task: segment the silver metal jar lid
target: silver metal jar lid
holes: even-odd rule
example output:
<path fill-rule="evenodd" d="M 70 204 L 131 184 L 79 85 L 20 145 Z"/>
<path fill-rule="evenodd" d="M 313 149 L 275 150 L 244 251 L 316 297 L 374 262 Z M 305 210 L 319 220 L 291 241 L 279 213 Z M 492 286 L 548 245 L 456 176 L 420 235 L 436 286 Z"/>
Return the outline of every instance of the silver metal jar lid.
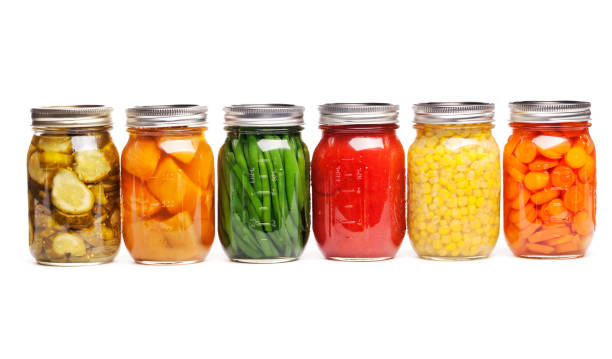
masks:
<path fill-rule="evenodd" d="M 78 128 L 101 127 L 111 127 L 112 123 L 111 114 L 114 109 L 101 105 L 74 105 L 70 106 L 54 106 L 34 108 L 31 109 L 32 127 L 40 129 L 59 128 Z"/>
<path fill-rule="evenodd" d="M 304 123 L 304 107 L 290 104 L 243 104 L 224 107 L 225 117 L 225 126 L 251 127 L 273 127 L 302 126 Z"/>
<path fill-rule="evenodd" d="M 319 106 L 320 116 L 320 125 L 352 125 L 375 124 L 392 124 L 398 122 L 398 116 L 399 106 L 388 103 L 330 103 Z"/>
<path fill-rule="evenodd" d="M 415 113 L 414 123 L 429 124 L 464 124 L 487 123 L 493 122 L 495 105 L 491 103 L 475 102 L 432 102 L 428 103 L 420 103 L 413 106 Z"/>
<path fill-rule="evenodd" d="M 574 101 L 521 101 L 519 102 L 511 102 L 509 105 L 511 112 L 510 122 L 539 123 L 552 123 L 579 122 L 590 121 L 591 117 L 590 102 Z"/>
<path fill-rule="evenodd" d="M 191 104 L 179 104 L 177 105 L 167 105 L 139 106 L 130 108 L 126 110 L 127 116 L 127 127 L 132 128 L 154 128 L 177 127 L 193 127 L 204 126 L 208 123 L 206 122 L 207 114 L 207 107 Z"/>

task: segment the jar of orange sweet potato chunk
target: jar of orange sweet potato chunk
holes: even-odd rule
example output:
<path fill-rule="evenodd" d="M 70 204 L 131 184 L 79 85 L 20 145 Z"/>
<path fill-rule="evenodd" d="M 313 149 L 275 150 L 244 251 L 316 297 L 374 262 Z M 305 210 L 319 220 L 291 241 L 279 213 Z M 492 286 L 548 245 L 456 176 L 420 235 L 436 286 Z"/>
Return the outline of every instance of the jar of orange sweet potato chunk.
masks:
<path fill-rule="evenodd" d="M 123 221 L 123 234 L 126 247 L 136 262 L 143 264 L 172 264 L 201 262 L 206 256 L 214 239 L 214 168 L 212 151 L 204 136 L 207 107 L 192 105 L 134 107 L 127 110 L 129 140 L 123 151 L 121 161 Z"/>
<path fill-rule="evenodd" d="M 596 199 L 596 166 L 594 145 L 588 130 L 590 126 L 590 103 L 570 101 L 546 102 L 527 102 L 510 103 L 512 132 L 504 149 L 504 226 L 506 239 L 515 255 L 530 258 L 574 258 L 584 256 L 593 236 L 595 225 Z"/>

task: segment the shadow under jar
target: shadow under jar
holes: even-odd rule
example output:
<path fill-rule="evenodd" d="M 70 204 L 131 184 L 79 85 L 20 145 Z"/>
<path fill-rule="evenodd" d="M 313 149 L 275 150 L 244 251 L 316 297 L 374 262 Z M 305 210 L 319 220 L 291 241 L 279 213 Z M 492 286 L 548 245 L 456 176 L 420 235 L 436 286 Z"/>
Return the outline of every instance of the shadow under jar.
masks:
<path fill-rule="evenodd" d="M 136 262 L 142 264 L 186 264 L 204 261 L 214 240 L 214 159 L 212 151 L 205 138 L 207 107 L 194 105 L 136 106 L 127 110 L 129 139 L 123 151 L 121 160 L 122 174 L 123 234 L 126 247 Z"/>
<path fill-rule="evenodd" d="M 35 108 L 31 110 L 34 133 L 27 156 L 29 219 L 29 244 L 31 253 L 39 264 L 66 266 L 107 263 L 113 260 L 120 246 L 120 228 L 119 157 L 110 135 L 112 108 L 94 105 Z"/>
<path fill-rule="evenodd" d="M 573 101 L 553 101 L 549 102 L 528 101 L 510 103 L 511 113 L 510 125 L 513 131 L 504 149 L 504 227 L 506 239 L 515 256 L 531 258 L 576 258 L 584 255 L 592 239 L 595 227 L 596 199 L 596 172 L 595 147 L 589 133 L 590 121 L 590 103 Z"/>
<path fill-rule="evenodd" d="M 329 259 L 347 261 L 376 261 L 394 258 L 405 236 L 405 161 L 404 150 L 396 134 L 399 106 L 383 103 L 334 103 L 320 106 L 320 127 L 323 131 L 322 137 L 313 154 L 312 175 L 313 197 L 313 228 L 315 237 L 325 257 Z"/>
<path fill-rule="evenodd" d="M 303 107 L 278 104 L 260 105 L 233 105 L 225 108 L 225 123 L 228 137 L 219 152 L 218 164 L 219 186 L 218 192 L 219 200 L 218 208 L 219 218 L 218 233 L 225 251 L 232 261 L 250 263 L 278 263 L 296 260 L 301 254 L 307 241 L 310 229 L 309 151 L 300 136 L 303 124 Z"/>
<path fill-rule="evenodd" d="M 421 258 L 439 260 L 463 260 L 487 258 L 495 245 L 499 234 L 500 196 L 500 155 L 498 146 L 491 133 L 494 111 L 494 104 L 472 102 L 439 102 L 414 105 L 417 136 L 408 153 L 408 231 L 414 249 Z"/>

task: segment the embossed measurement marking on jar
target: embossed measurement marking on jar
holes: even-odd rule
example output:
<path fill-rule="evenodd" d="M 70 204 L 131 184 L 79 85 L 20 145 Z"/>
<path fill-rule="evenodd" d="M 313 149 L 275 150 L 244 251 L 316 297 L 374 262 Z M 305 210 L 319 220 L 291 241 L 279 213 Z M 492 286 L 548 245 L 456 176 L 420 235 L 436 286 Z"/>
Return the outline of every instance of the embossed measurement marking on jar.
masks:
<path fill-rule="evenodd" d="M 363 192 L 365 166 L 361 160 L 352 158 L 342 158 L 335 169 L 335 179 L 341 196 L 353 197 L 350 201 L 341 201 L 346 203 L 339 208 L 342 215 L 337 218 L 338 223 L 345 225 L 352 225 L 363 226 L 365 214 L 363 211 L 365 199 L 361 196 L 355 196 Z M 355 201 L 361 201 L 361 203 L 355 203 Z"/>

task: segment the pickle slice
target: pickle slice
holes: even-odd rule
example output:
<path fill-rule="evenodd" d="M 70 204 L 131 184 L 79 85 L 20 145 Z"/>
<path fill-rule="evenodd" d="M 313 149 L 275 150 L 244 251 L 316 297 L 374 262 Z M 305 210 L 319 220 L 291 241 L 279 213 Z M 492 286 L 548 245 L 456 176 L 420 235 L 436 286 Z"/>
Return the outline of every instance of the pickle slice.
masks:
<path fill-rule="evenodd" d="M 80 257 L 86 255 L 86 248 L 84 243 L 82 239 L 76 235 L 71 233 L 60 233 L 52 238 L 52 244 L 51 248 L 55 256 L 60 257 L 67 256 L 76 257 Z"/>
<path fill-rule="evenodd" d="M 71 214 L 65 213 L 59 210 L 54 210 L 54 218 L 57 223 L 71 228 L 79 229 L 86 228 L 92 225 L 94 220 L 92 213 L 89 211 L 85 213 L 81 214 Z"/>
<path fill-rule="evenodd" d="M 94 197 L 92 193 L 76 176 L 73 172 L 65 169 L 60 169 L 54 177 L 53 182 L 53 187 L 51 195 L 53 204 L 62 211 L 69 214 L 81 214 L 90 211 L 94 204 Z"/>
<path fill-rule="evenodd" d="M 112 142 L 108 142 L 101 150 L 102 152 L 105 156 L 108 161 L 113 165 L 118 164 L 119 160 L 119 156 L 118 152 L 116 148 Z"/>
<path fill-rule="evenodd" d="M 101 205 L 106 205 L 108 202 L 104 189 L 104 186 L 101 184 L 97 184 L 89 187 L 93 194 L 94 195 L 95 203 Z"/>
<path fill-rule="evenodd" d="M 51 177 L 53 176 L 53 171 L 42 167 L 41 164 L 40 152 L 35 152 L 30 155 L 27 165 L 29 175 L 33 180 L 41 185 L 45 186 L 49 185 L 51 181 Z"/>
<path fill-rule="evenodd" d="M 104 246 L 104 239 L 101 232 L 99 227 L 95 228 L 91 228 L 83 230 L 76 232 L 79 237 L 86 242 L 88 246 L 93 247 L 100 247 Z"/>
<path fill-rule="evenodd" d="M 69 136 L 43 136 L 39 137 L 38 144 L 38 148 L 44 151 L 57 152 L 64 153 L 68 153 L 72 152 L 72 144 Z"/>
<path fill-rule="evenodd" d="M 86 183 L 95 183 L 105 178 L 111 170 L 111 167 L 109 162 L 101 151 L 97 150 L 87 150 L 85 151 L 77 152 L 75 156 L 75 171 L 81 180 Z"/>
<path fill-rule="evenodd" d="M 42 167 L 49 169 L 54 168 L 62 168 L 70 166 L 72 162 L 72 155 L 59 152 L 49 151 L 44 151 L 40 153 L 40 160 L 42 164 Z"/>

